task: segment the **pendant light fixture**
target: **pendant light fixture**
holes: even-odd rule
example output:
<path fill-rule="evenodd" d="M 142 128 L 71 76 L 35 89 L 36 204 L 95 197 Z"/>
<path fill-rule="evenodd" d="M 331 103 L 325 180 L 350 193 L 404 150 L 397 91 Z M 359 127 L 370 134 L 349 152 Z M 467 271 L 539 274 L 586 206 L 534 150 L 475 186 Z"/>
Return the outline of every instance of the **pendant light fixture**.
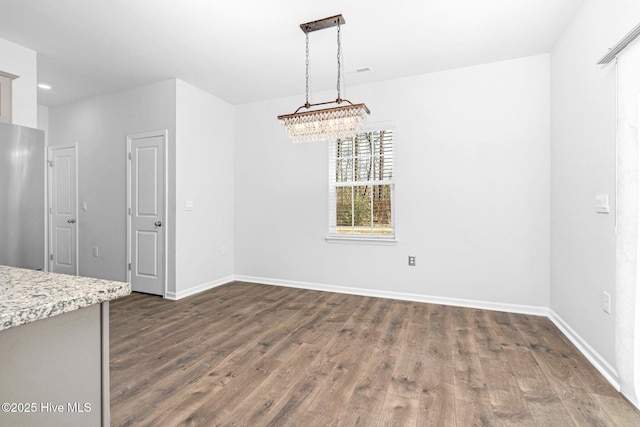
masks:
<path fill-rule="evenodd" d="M 341 14 L 327 18 L 302 24 L 300 26 L 306 37 L 306 102 L 292 114 L 278 116 L 279 120 L 294 143 L 298 143 L 314 141 L 328 141 L 355 136 L 361 129 L 363 120 L 371 113 L 364 103 L 354 104 L 348 100 L 341 98 L 341 63 L 340 58 L 341 50 L 340 27 L 346 22 Z M 337 97 L 335 101 L 331 101 L 312 104 L 309 101 L 309 33 L 336 26 L 337 28 L 337 64 L 338 68 L 337 81 Z M 321 109 L 315 109 L 311 108 L 335 103 L 337 106 Z"/>

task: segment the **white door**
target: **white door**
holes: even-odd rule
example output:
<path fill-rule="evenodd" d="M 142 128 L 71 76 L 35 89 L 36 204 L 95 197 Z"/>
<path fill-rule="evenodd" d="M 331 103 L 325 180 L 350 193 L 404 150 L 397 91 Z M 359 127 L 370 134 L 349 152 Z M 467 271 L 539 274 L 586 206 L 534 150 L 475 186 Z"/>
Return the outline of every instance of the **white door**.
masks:
<path fill-rule="evenodd" d="M 133 135 L 127 136 L 128 168 L 128 243 L 129 280 L 134 291 L 165 296 L 165 281 L 166 203 L 165 161 L 166 131 L 159 132 Z"/>
<path fill-rule="evenodd" d="M 49 210 L 50 215 L 49 240 L 49 271 L 74 275 L 78 275 L 77 250 L 77 181 L 76 146 L 49 148 Z"/>

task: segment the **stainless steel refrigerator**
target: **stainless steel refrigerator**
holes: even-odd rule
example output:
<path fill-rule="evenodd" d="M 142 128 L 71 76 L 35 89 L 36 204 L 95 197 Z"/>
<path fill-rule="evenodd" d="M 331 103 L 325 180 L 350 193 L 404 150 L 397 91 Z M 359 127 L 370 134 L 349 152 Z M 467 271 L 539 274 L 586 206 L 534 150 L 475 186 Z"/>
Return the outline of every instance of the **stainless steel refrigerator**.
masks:
<path fill-rule="evenodd" d="M 45 181 L 46 157 L 43 131 L 15 125 L 0 123 L 0 264 L 33 269 L 45 269 Z"/>

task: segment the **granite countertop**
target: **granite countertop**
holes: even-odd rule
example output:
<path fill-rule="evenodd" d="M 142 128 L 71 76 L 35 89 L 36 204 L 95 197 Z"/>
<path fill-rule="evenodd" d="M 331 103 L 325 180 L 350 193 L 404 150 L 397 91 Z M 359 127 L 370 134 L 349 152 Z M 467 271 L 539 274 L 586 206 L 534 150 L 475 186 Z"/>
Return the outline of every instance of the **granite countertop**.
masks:
<path fill-rule="evenodd" d="M 0 266 L 0 330 L 6 329 L 104 302 L 131 294 L 130 284 L 126 283 L 92 278 L 51 273 L 5 266 Z"/>

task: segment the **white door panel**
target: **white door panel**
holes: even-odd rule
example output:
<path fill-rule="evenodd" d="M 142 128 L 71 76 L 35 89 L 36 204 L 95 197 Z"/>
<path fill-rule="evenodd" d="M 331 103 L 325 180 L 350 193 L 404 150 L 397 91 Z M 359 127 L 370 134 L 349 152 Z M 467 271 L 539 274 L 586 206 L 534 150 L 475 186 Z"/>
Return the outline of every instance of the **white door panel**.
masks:
<path fill-rule="evenodd" d="M 136 259 L 134 263 L 136 267 L 136 273 L 138 276 L 150 278 L 158 278 L 158 262 L 156 255 L 159 249 L 157 244 L 158 240 L 158 233 L 136 230 Z"/>
<path fill-rule="evenodd" d="M 129 194 L 128 199 L 129 213 L 128 248 L 130 268 L 129 273 L 129 279 L 134 291 L 160 295 L 164 295 L 165 287 L 165 239 L 166 234 L 165 213 L 166 192 L 165 179 L 165 144 L 166 138 L 164 132 L 129 136 L 127 142 L 129 152 L 128 181 Z"/>
<path fill-rule="evenodd" d="M 57 226 L 55 229 L 55 235 L 54 239 L 55 243 L 54 257 L 56 265 L 60 267 L 71 268 L 73 267 L 73 256 L 71 249 L 73 245 L 72 239 L 73 231 L 70 227 L 64 226 Z"/>
<path fill-rule="evenodd" d="M 139 217 L 151 217 L 155 218 L 160 215 L 158 201 L 158 169 L 157 165 L 158 161 L 158 146 L 152 146 L 150 147 L 141 147 L 136 150 L 136 166 L 135 164 L 136 175 L 135 179 L 136 183 L 136 191 L 137 196 L 134 200 L 136 205 L 135 208 Z"/>

